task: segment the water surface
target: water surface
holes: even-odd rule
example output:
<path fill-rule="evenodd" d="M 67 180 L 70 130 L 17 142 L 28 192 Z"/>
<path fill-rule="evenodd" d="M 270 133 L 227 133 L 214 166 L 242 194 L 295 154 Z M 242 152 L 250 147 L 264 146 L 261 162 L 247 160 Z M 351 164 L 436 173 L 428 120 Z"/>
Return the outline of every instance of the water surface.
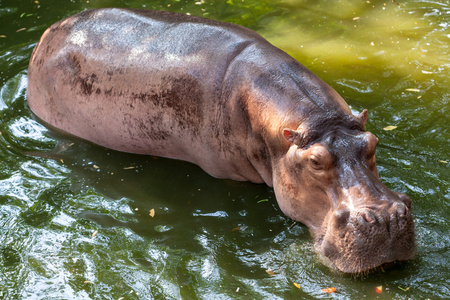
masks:
<path fill-rule="evenodd" d="M 253 0 L 203 1 L 121 1 L 115 0 L 67 1 L 0 1 L 0 299 L 197 299 L 305 299 L 326 298 L 349 299 L 445 299 L 450 293 L 450 252 L 449 219 L 450 211 L 449 48 L 450 32 L 448 26 L 450 10 L 448 1 L 257 1 Z M 358 279 L 333 272 L 321 263 L 313 251 L 310 233 L 304 225 L 294 223 L 279 210 L 272 189 L 265 186 L 211 178 L 197 167 L 185 162 L 115 152 L 83 142 L 41 125 L 26 105 L 27 64 L 32 50 L 45 29 L 57 20 L 86 9 L 112 6 L 169 10 L 236 23 L 251 28 L 294 57 L 331 85 L 348 101 L 355 113 L 367 107 L 371 116 L 367 128 L 380 138 L 377 157 L 381 180 L 391 189 L 407 193 L 412 199 L 417 232 L 417 258 L 384 271 Z M 323 293 L 321 288 L 336 287 L 337 292 L 331 295 Z M 384 287 L 381 295 L 374 292 L 377 286 Z M 388 126 L 397 126 L 392 130 L 383 130 Z"/>

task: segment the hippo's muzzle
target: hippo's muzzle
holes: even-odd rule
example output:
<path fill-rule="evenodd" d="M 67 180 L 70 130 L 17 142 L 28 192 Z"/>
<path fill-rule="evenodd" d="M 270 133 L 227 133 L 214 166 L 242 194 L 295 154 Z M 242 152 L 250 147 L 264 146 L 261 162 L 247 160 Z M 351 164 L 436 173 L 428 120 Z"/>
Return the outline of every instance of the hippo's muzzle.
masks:
<path fill-rule="evenodd" d="M 339 206 L 331 213 L 325 223 L 325 234 L 320 238 L 316 240 L 316 248 L 324 256 L 330 260 L 335 268 L 345 273 L 363 273 L 387 263 L 412 259 L 415 254 L 415 246 L 414 225 L 411 210 L 411 200 L 407 195 L 389 190 L 376 179 L 372 178 L 372 187 L 376 187 L 378 197 L 373 198 L 373 192 L 365 196 L 361 194 L 361 187 L 355 187 L 347 194 L 348 198 L 341 202 Z M 373 185 L 373 180 L 377 180 L 379 184 Z"/>

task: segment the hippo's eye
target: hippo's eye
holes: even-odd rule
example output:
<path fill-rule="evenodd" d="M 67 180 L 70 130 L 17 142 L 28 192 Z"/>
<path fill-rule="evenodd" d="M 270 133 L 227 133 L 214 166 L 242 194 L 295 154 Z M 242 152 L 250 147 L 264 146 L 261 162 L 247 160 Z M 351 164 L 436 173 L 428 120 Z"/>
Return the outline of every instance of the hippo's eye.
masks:
<path fill-rule="evenodd" d="M 321 166 L 318 160 L 314 157 L 313 157 L 309 159 L 310 164 L 312 168 L 317 170 L 321 169 Z"/>
<path fill-rule="evenodd" d="M 307 157 L 306 163 L 309 165 L 310 170 L 315 171 L 324 171 L 329 170 L 332 166 L 333 163 L 332 158 L 330 154 L 326 148 L 322 145 L 321 144 L 317 144 L 307 150 L 309 152 L 306 157 Z M 316 172 L 319 173 L 323 173 L 321 172 Z"/>
<path fill-rule="evenodd" d="M 371 170 L 372 169 L 376 168 L 376 163 L 375 152 L 372 153 L 367 156 L 368 166 L 369 166 Z"/>
<path fill-rule="evenodd" d="M 369 160 L 374 158 L 376 151 L 376 147 L 378 143 L 379 140 L 372 134 L 368 133 L 368 144 L 366 150 L 366 158 L 369 159 Z"/>

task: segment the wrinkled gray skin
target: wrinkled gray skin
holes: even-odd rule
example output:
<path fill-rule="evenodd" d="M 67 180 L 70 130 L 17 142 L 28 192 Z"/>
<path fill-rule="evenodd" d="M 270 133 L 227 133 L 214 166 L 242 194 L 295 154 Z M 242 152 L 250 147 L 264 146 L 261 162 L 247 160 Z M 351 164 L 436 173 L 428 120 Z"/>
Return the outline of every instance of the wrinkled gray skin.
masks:
<path fill-rule="evenodd" d="M 45 32 L 33 53 L 28 70 L 28 102 L 35 114 L 47 123 L 94 143 L 120 151 L 169 157 L 193 162 L 215 177 L 273 185 L 281 210 L 291 218 L 307 225 L 314 235 L 316 250 L 338 270 L 349 273 L 361 273 L 388 262 L 411 259 L 414 255 L 414 226 L 410 210 L 411 202 L 406 195 L 389 190 L 379 181 L 375 161 L 375 150 L 378 140 L 373 134 L 363 131 L 368 117 L 366 109 L 358 116 L 353 116 L 346 102 L 330 87 L 287 54 L 273 46 L 254 31 L 235 25 L 186 15 L 155 11 L 118 9 L 103 9 L 86 11 L 56 23 Z"/>

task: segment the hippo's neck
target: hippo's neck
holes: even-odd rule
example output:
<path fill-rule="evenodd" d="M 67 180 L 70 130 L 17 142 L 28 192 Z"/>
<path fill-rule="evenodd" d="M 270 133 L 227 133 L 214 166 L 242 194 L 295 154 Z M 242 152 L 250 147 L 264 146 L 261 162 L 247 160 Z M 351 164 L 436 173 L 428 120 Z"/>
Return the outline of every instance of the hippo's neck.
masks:
<path fill-rule="evenodd" d="M 273 186 L 274 169 L 281 158 L 286 155 L 289 145 L 282 133 L 284 128 L 297 129 L 303 125 L 306 134 L 320 131 L 327 123 L 327 118 L 331 122 L 335 122 L 340 119 L 347 119 L 351 114 L 351 110 L 341 96 L 329 86 L 315 75 L 285 53 L 273 47 L 261 48 L 259 44 L 251 44 L 237 56 L 227 70 L 227 75 L 224 79 L 222 93 L 222 99 L 228 99 L 230 110 L 235 121 L 234 125 L 239 124 L 237 130 L 245 134 L 246 154 L 249 162 L 269 186 Z M 266 61 L 269 56 L 273 61 Z M 267 52 L 273 52 L 270 56 Z"/>

